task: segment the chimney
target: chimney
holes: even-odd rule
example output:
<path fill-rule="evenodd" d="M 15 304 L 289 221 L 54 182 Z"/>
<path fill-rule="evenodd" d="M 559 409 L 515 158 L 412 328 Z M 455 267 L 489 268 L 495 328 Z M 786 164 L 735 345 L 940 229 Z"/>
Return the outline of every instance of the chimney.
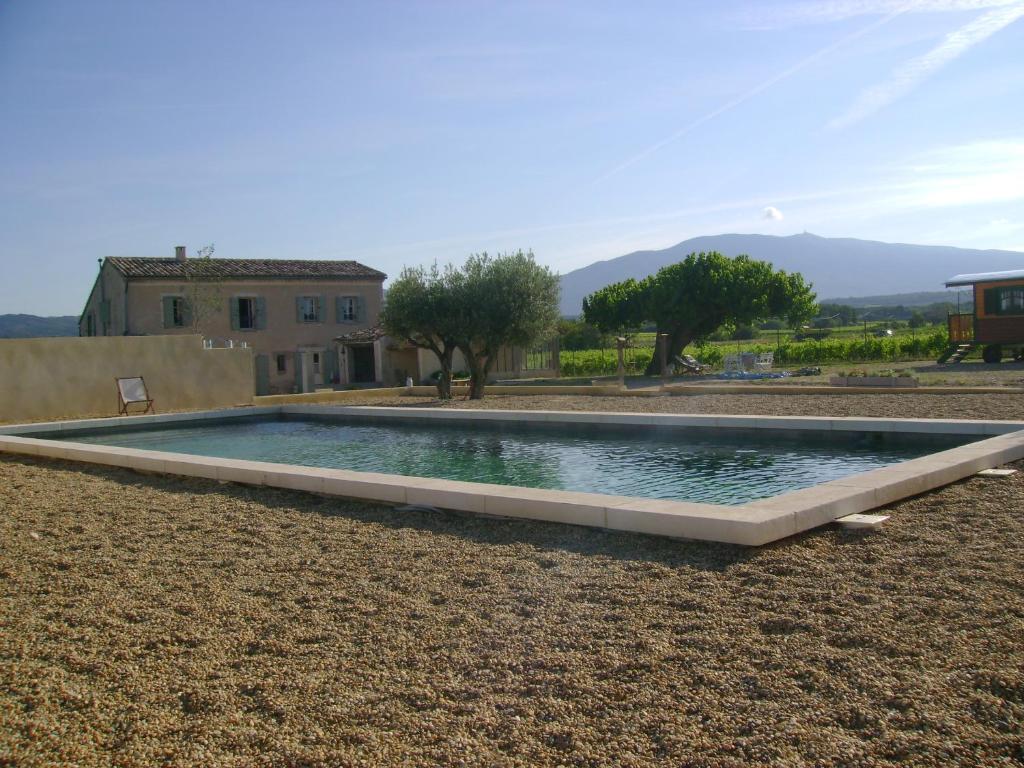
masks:
<path fill-rule="evenodd" d="M 180 262 L 185 262 L 187 259 L 186 250 L 186 246 L 175 246 L 175 259 Z"/>

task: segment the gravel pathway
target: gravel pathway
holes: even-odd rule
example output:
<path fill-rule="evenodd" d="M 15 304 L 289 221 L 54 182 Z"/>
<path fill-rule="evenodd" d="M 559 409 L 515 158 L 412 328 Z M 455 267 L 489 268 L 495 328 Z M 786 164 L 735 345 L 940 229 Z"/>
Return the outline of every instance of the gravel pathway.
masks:
<path fill-rule="evenodd" d="M 540 523 L 412 513 L 281 490 L 138 474 L 118 469 L 0 456 L 0 765 L 239 766 L 429 765 L 738 766 L 760 763 L 795 765 L 1009 765 L 1024 762 L 1024 472 L 1006 479 L 973 478 L 888 508 L 893 517 L 880 533 L 855 533 L 827 527 L 757 550 L 713 544 L 681 542 Z M 561 408 L 753 412 L 758 396 L 620 400 L 613 398 L 487 398 L 484 407 Z M 995 415 L 1023 401 L 894 395 L 899 415 Z M 801 410 L 794 397 L 766 396 L 782 412 L 876 415 L 882 396 L 813 397 L 815 410 Z"/>

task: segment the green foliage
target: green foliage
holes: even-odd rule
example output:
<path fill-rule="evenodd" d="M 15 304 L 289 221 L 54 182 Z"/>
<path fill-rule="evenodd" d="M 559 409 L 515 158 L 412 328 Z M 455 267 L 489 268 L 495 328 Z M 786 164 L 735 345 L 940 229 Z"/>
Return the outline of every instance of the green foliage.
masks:
<path fill-rule="evenodd" d="M 744 346 L 743 350 L 756 353 L 772 351 L 775 355 L 776 367 L 783 366 L 795 369 L 802 366 L 844 362 L 856 363 L 937 358 L 948 347 L 948 338 L 944 329 L 927 335 L 861 339 L 857 338 L 844 340 L 833 338 L 824 341 L 784 342 L 780 347 L 773 344 L 757 344 Z M 563 351 L 561 357 L 562 375 L 567 376 L 613 375 L 617 370 L 615 350 L 592 349 L 579 352 Z M 735 350 L 735 345 L 702 344 L 692 352 L 701 363 L 712 368 L 721 367 L 726 353 Z M 653 358 L 655 348 L 648 346 L 626 350 L 630 373 L 639 373 Z"/>
<path fill-rule="evenodd" d="M 557 331 L 559 316 L 558 308 L 560 285 L 558 276 L 547 267 L 537 264 L 532 252 L 518 252 L 491 257 L 484 253 L 470 256 L 458 275 L 454 292 L 457 297 L 459 329 L 456 336 L 458 348 L 462 351 L 471 372 L 470 398 L 482 398 L 488 374 L 500 348 L 504 346 L 528 347 L 549 337 Z"/>
<path fill-rule="evenodd" d="M 809 340 L 820 341 L 826 338 L 832 334 L 832 330 L 827 327 L 822 328 L 816 328 L 808 330 L 802 330 L 794 335 L 794 340 L 799 342 Z"/>
<path fill-rule="evenodd" d="M 845 304 L 829 303 L 823 303 L 818 306 L 816 319 L 820 319 L 831 318 L 831 324 L 838 326 L 850 325 L 856 322 L 858 317 L 856 308 Z M 817 326 L 820 327 L 829 327 L 827 326 Z"/>
<path fill-rule="evenodd" d="M 651 281 L 650 277 L 641 282 L 631 278 L 624 281 L 607 286 L 583 299 L 583 317 L 586 322 L 609 334 L 626 332 L 637 329 L 653 318 L 647 314 L 647 294 Z"/>
<path fill-rule="evenodd" d="M 645 321 L 655 321 L 659 332 L 668 334 L 670 354 L 676 354 L 692 341 L 707 338 L 724 324 L 747 325 L 772 317 L 782 318 L 794 326 L 815 314 L 814 294 L 801 275 L 774 270 L 771 265 L 743 255 L 731 258 L 716 252 L 692 253 L 679 263 L 668 266 L 641 282 L 630 280 L 608 286 L 587 297 L 583 305 L 585 319 L 608 333 L 638 328 Z"/>
<path fill-rule="evenodd" d="M 927 323 L 926 319 L 921 311 L 915 310 L 912 314 L 908 322 L 908 326 L 915 329 L 922 327 Z"/>
<path fill-rule="evenodd" d="M 752 325 L 738 325 L 732 332 L 730 336 L 731 340 L 750 340 L 756 337 L 755 330 Z"/>
<path fill-rule="evenodd" d="M 443 272 L 436 263 L 428 270 L 422 267 L 406 267 L 391 285 L 380 317 L 384 330 L 392 337 L 406 340 L 416 346 L 433 351 L 438 358 L 443 374 L 439 379 L 439 395 L 444 399 L 449 398 L 453 356 L 463 326 L 460 309 L 458 292 L 461 284 L 461 275 L 449 265 Z"/>
<path fill-rule="evenodd" d="M 611 340 L 596 327 L 583 320 L 570 320 L 562 319 L 558 325 L 558 331 L 561 349 L 573 351 L 603 348 L 611 346 Z"/>

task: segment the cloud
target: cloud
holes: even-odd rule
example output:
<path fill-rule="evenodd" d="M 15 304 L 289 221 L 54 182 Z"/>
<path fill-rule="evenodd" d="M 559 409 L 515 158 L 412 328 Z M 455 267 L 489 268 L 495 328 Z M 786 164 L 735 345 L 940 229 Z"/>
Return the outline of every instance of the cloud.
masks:
<path fill-rule="evenodd" d="M 889 80 L 875 85 L 863 91 L 855 103 L 844 113 L 829 123 L 829 128 L 836 129 L 845 127 L 866 118 L 907 94 L 943 67 L 988 38 L 1024 16 L 1024 2 L 1017 2 L 1011 5 L 991 10 L 960 28 L 946 35 L 941 43 L 926 53 L 907 62 L 895 70 Z"/>
<path fill-rule="evenodd" d="M 781 221 L 784 217 L 781 211 L 776 206 L 768 206 L 763 209 L 763 218 L 766 219 L 776 221 Z"/>

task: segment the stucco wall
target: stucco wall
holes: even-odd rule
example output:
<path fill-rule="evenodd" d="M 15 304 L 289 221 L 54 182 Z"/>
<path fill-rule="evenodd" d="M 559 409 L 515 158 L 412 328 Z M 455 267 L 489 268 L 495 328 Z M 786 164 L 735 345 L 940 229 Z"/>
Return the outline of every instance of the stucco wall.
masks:
<path fill-rule="evenodd" d="M 220 285 L 220 311 L 209 316 L 200 331 L 208 338 L 244 341 L 258 353 L 269 356 L 269 381 L 272 392 L 291 392 L 295 384 L 294 353 L 301 348 L 335 354 L 333 339 L 339 335 L 377 324 L 383 300 L 383 290 L 381 281 L 263 281 L 226 281 Z M 163 328 L 162 296 L 187 295 L 187 286 L 179 281 L 138 280 L 129 283 L 128 294 L 129 334 L 177 335 L 194 333 L 191 328 Z M 230 298 L 240 296 L 263 298 L 266 310 L 265 328 L 260 329 L 231 329 Z M 335 298 L 339 296 L 357 296 L 362 299 L 364 309 L 361 321 L 337 322 Z M 321 296 L 323 301 L 321 322 L 299 322 L 296 316 L 296 298 L 302 296 Z M 277 372 L 276 359 L 277 354 L 284 354 L 285 371 Z"/>
<path fill-rule="evenodd" d="M 117 411 L 116 377 L 143 376 L 158 412 L 251 404 L 253 400 L 253 358 L 251 349 L 203 349 L 200 336 L 45 338 L 0 340 L 0 421 L 13 422 L 100 415 L 115 415 Z"/>
<path fill-rule="evenodd" d="M 105 262 L 93 285 L 85 307 L 79 319 L 79 335 L 87 335 L 87 319 L 91 313 L 94 323 L 93 336 L 119 336 L 125 334 L 125 278 Z M 104 299 L 110 302 L 109 323 L 102 322 L 101 303 Z"/>

